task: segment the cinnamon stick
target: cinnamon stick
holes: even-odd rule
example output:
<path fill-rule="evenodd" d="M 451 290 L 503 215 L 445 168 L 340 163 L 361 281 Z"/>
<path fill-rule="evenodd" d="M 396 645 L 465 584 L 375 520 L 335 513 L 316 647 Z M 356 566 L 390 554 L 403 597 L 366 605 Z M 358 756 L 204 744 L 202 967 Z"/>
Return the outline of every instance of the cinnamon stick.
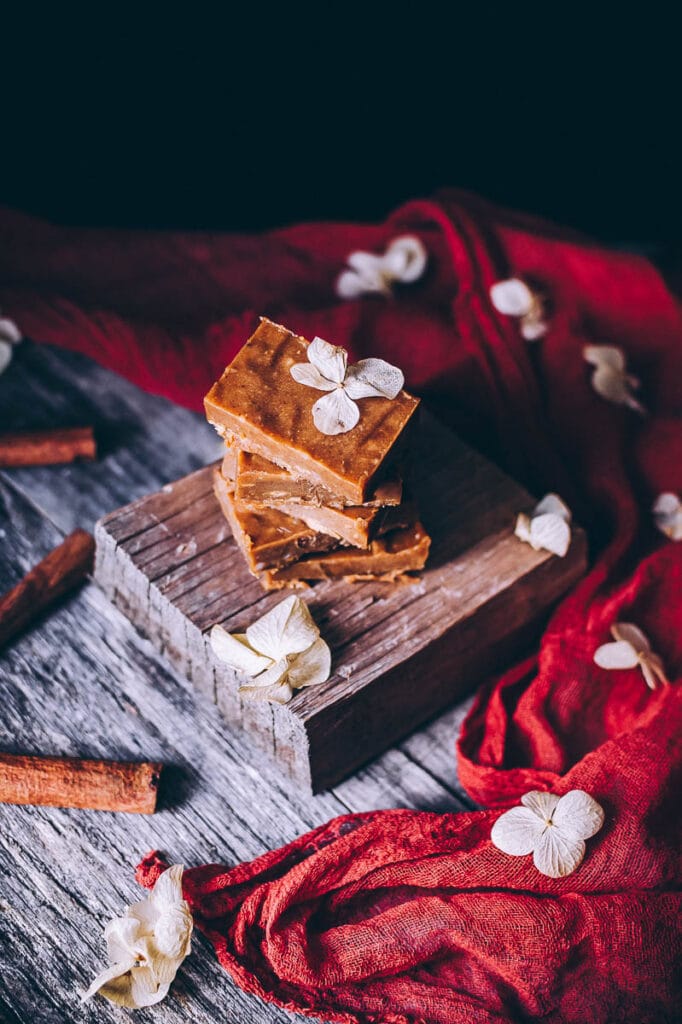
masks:
<path fill-rule="evenodd" d="M 94 557 L 94 538 L 84 530 L 78 529 L 71 534 L 30 571 L 15 587 L 0 597 L 0 648 L 39 615 L 46 608 L 60 597 L 80 584 L 92 569 Z"/>
<path fill-rule="evenodd" d="M 0 468 L 6 468 L 33 465 L 46 465 L 71 462 L 78 458 L 91 460 L 96 457 L 96 443 L 92 426 L 87 426 L 36 432 L 0 434 Z"/>
<path fill-rule="evenodd" d="M 0 803 L 26 804 L 151 814 L 155 811 L 162 764 L 154 762 L 133 763 L 72 758 L 26 756 L 22 755 L 0 754 Z"/>

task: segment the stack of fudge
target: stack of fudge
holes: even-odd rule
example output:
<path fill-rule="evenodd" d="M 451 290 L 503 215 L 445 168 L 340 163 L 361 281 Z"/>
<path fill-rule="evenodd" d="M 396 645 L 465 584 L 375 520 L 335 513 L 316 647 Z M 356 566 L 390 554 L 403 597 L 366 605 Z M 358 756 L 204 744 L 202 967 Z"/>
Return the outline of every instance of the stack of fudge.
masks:
<path fill-rule="evenodd" d="M 207 418 L 225 440 L 226 452 L 221 467 L 214 470 L 214 491 L 250 570 L 267 590 L 296 586 L 323 579 L 402 581 L 408 573 L 424 568 L 431 540 L 419 520 L 418 509 L 406 483 L 411 443 L 416 427 L 418 400 L 403 390 L 392 400 L 383 397 L 358 400 L 360 419 L 349 432 L 329 436 L 316 429 L 311 410 L 321 393 L 295 381 L 290 372 L 292 365 L 306 361 L 307 340 L 265 318 L 204 399 Z"/>

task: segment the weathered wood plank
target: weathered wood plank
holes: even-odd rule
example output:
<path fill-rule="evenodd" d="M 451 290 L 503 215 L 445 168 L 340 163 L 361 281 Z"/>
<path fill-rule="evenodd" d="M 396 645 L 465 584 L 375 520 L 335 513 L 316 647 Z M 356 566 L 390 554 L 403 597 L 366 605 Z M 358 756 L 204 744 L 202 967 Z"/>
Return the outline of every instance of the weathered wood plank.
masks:
<path fill-rule="evenodd" d="M 265 594 L 248 570 L 211 491 L 211 467 L 200 470 L 104 518 L 96 527 L 98 554 L 96 577 L 107 594 L 200 690 L 216 701 L 229 721 L 249 732 L 256 746 L 276 757 L 283 771 L 300 785 L 317 792 L 332 785 L 473 688 L 485 674 L 504 664 L 528 642 L 547 610 L 581 574 L 585 565 L 584 536 L 577 529 L 565 560 L 532 549 L 513 536 L 515 513 L 533 507 L 528 493 L 432 419 L 424 418 L 415 485 L 433 541 L 430 561 L 419 582 L 407 587 L 373 583 L 350 585 L 341 580 L 324 581 L 305 594 L 332 653 L 333 674 L 328 683 L 302 691 L 285 707 L 264 708 L 237 695 L 238 677 L 214 657 L 206 633 L 215 622 L 237 631 L 283 599 L 281 593 Z"/>
<path fill-rule="evenodd" d="M 146 393 L 83 357 L 26 342 L 17 347 L 12 363 L 0 379 L 0 431 L 40 430 L 66 426 L 93 424 L 98 444 L 98 459 L 93 463 L 76 463 L 70 466 L 28 467 L 3 472 L 66 533 L 78 526 L 91 529 L 95 521 L 107 512 L 220 456 L 220 445 L 216 435 L 203 418 Z"/>

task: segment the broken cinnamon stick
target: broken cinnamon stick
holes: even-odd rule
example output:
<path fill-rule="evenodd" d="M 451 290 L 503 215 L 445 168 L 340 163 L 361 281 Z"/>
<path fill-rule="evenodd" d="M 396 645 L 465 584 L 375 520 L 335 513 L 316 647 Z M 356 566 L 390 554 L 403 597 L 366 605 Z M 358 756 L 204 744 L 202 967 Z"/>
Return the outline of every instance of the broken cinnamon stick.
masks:
<path fill-rule="evenodd" d="M 155 811 L 162 764 L 153 762 L 133 763 L 60 757 L 46 757 L 0 754 L 0 802 L 25 805 L 38 805 L 149 814 Z"/>
<path fill-rule="evenodd" d="M 78 529 L 71 534 L 30 571 L 15 587 L 0 597 L 0 648 L 39 615 L 48 606 L 81 583 L 92 569 L 95 545 L 93 537 L 84 530 Z"/>
<path fill-rule="evenodd" d="M 0 468 L 7 468 L 34 465 L 46 465 L 72 462 L 78 458 L 93 460 L 96 456 L 96 443 L 92 426 L 87 426 L 36 432 L 0 434 Z"/>

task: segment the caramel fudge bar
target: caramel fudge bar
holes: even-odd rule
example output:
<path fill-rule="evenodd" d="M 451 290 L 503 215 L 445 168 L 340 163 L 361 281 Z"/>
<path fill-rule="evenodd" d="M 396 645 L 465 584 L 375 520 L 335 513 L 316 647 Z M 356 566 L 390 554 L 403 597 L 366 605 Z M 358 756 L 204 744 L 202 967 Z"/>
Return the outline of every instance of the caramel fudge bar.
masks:
<path fill-rule="evenodd" d="M 419 401 L 403 390 L 392 400 L 383 397 L 359 399 L 360 417 L 358 423 L 346 433 L 331 435 L 321 433 L 314 425 L 311 408 L 321 397 L 321 391 L 295 381 L 290 372 L 294 364 L 307 362 L 308 343 L 305 339 L 266 319 L 262 319 L 260 325 L 204 399 L 207 418 L 220 433 L 239 436 L 241 446 L 330 491 L 340 499 L 354 505 L 363 504 L 409 434 L 407 428 L 415 416 Z"/>
<path fill-rule="evenodd" d="M 383 507 L 365 505 L 337 508 L 300 502 L 292 499 L 275 502 L 244 499 L 240 484 L 244 455 L 249 466 L 263 466 L 267 474 L 275 477 L 278 473 L 291 479 L 291 475 L 259 457 L 240 452 L 236 464 L 232 453 L 229 449 L 223 460 L 221 473 L 232 484 L 236 506 L 243 509 L 248 509 L 266 519 L 270 510 L 274 512 L 273 520 L 278 520 L 277 512 L 301 521 L 313 530 L 333 537 L 355 547 L 366 548 L 373 537 L 379 536 L 393 529 L 405 526 L 414 519 L 414 510 L 411 502 Z M 247 488 L 247 493 L 254 493 L 254 488 Z M 235 486 L 234 480 L 235 468 L 237 473 Z"/>
<path fill-rule="evenodd" d="M 262 513 L 243 508 L 236 502 L 227 482 L 216 467 L 213 476 L 214 491 L 232 531 L 234 539 L 242 551 L 252 574 L 257 576 L 265 569 L 282 566 L 298 559 L 303 555 L 312 552 L 328 551 L 339 545 L 338 538 L 319 533 L 304 524 L 278 511 L 272 510 Z"/>
<path fill-rule="evenodd" d="M 322 486 L 296 474 L 292 473 L 270 461 L 242 449 L 238 455 L 235 493 L 238 500 L 242 500 L 270 505 L 292 501 L 320 507 L 335 508 L 352 507 L 350 502 L 345 502 L 332 492 Z M 395 467 L 386 478 L 374 488 L 363 505 L 373 507 L 398 506 L 402 498 L 402 478 Z"/>
<path fill-rule="evenodd" d="M 426 563 L 430 546 L 430 539 L 420 522 L 416 521 L 407 528 L 394 531 L 372 542 L 369 548 L 364 551 L 342 548 L 323 554 L 311 554 L 292 564 L 262 573 L 261 580 L 266 589 L 276 589 L 303 581 L 314 581 L 342 577 L 358 580 L 372 580 L 395 581 L 408 572 L 422 569 Z"/>

